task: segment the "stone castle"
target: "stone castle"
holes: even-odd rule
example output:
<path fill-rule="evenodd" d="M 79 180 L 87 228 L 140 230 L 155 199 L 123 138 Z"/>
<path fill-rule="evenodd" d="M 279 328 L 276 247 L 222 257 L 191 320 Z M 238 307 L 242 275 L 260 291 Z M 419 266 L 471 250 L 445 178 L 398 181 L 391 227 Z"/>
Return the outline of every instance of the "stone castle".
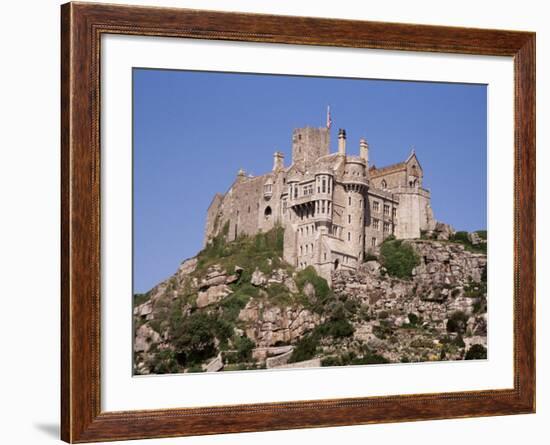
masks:
<path fill-rule="evenodd" d="M 383 240 L 393 234 L 397 239 L 420 238 L 421 231 L 432 231 L 436 225 L 430 203 L 430 192 L 422 187 L 423 171 L 414 150 L 405 161 L 381 168 L 369 164 L 369 146 L 365 139 L 360 139 L 359 156 L 346 154 L 346 130 L 338 130 L 338 153 L 330 153 L 330 122 L 325 128 L 297 128 L 292 133 L 292 164 L 285 168 L 283 153 L 274 153 L 273 170 L 261 176 L 247 176 L 242 169 L 225 195 L 216 194 L 208 209 L 205 233 L 205 244 L 223 229 L 228 230 L 226 237 L 230 241 L 241 235 L 253 235 L 261 231 L 267 231 L 280 224 L 284 229 L 284 260 L 298 268 L 313 267 L 330 282 L 332 271 L 339 269 L 355 270 L 369 252 L 375 253 Z"/>

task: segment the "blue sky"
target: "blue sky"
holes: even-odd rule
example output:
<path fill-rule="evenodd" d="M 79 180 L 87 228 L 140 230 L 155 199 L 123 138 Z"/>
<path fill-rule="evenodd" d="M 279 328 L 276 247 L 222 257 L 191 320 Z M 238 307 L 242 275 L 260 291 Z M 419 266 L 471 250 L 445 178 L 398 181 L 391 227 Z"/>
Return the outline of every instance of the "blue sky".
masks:
<path fill-rule="evenodd" d="M 370 161 L 378 167 L 405 160 L 413 146 L 424 170 L 424 186 L 432 191 L 432 206 L 437 220 L 449 223 L 459 230 L 485 229 L 487 220 L 486 157 L 487 94 L 485 85 L 290 76 L 133 69 L 134 166 L 134 292 L 144 292 L 174 273 L 181 261 L 196 254 L 202 247 L 206 211 L 214 194 L 227 191 L 240 167 L 255 176 L 271 170 L 273 152 L 279 150 L 285 154 L 285 166 L 291 162 L 291 133 L 293 128 L 304 126 L 325 126 L 326 108 L 329 103 L 332 111 L 331 147 L 336 152 L 338 128 L 346 128 L 348 153 L 357 155 L 360 137 L 366 137 L 370 147 Z"/>

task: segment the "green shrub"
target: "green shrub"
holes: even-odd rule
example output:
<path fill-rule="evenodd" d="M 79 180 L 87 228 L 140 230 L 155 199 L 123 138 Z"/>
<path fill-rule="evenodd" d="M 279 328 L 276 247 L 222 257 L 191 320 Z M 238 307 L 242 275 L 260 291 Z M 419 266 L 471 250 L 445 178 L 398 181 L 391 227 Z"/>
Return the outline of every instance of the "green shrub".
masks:
<path fill-rule="evenodd" d="M 468 315 L 461 311 L 456 311 L 452 313 L 447 322 L 447 326 L 446 327 L 448 332 L 452 332 L 462 334 L 465 332 L 468 319 Z"/>
<path fill-rule="evenodd" d="M 133 304 L 134 306 L 135 307 L 139 306 L 149 300 L 149 293 L 136 293 L 138 294 L 134 294 Z"/>
<path fill-rule="evenodd" d="M 291 304 L 293 299 L 291 294 L 287 287 L 282 284 L 276 283 L 272 283 L 267 286 L 266 290 L 269 296 L 269 301 L 276 305 L 283 306 L 287 306 Z"/>
<path fill-rule="evenodd" d="M 248 291 L 248 286 L 253 287 L 250 285 L 245 285 L 236 292 L 227 297 L 222 301 L 220 306 L 222 310 L 222 315 L 223 319 L 229 322 L 235 322 L 238 316 L 240 311 L 244 308 L 249 300 L 253 296 L 258 292 L 256 288 L 254 288 L 254 293 Z"/>
<path fill-rule="evenodd" d="M 365 262 L 369 261 L 378 260 L 378 256 L 376 255 L 371 251 L 367 251 L 364 256 L 364 260 Z"/>
<path fill-rule="evenodd" d="M 483 296 L 476 300 L 473 306 L 473 312 L 477 314 L 482 313 L 486 313 L 487 311 L 487 300 L 485 296 Z"/>
<path fill-rule="evenodd" d="M 332 292 L 326 280 L 318 275 L 316 271 L 312 266 L 308 266 L 308 267 L 298 272 L 295 279 L 298 289 L 302 292 L 305 285 L 308 282 L 312 284 L 315 290 L 316 298 L 318 305 L 322 305 L 326 303 L 330 296 L 332 296 Z"/>
<path fill-rule="evenodd" d="M 156 374 L 160 374 L 175 373 L 179 371 L 179 367 L 176 359 L 176 355 L 173 351 L 169 350 L 161 350 L 154 354 L 149 362 L 149 366 L 152 373 Z"/>
<path fill-rule="evenodd" d="M 216 338 L 221 342 L 226 342 L 233 332 L 232 326 L 228 323 L 204 312 L 198 311 L 172 325 L 170 331 L 173 344 L 179 356 L 180 363 L 189 366 L 199 363 L 206 359 L 215 355 L 216 351 L 214 340 Z"/>
<path fill-rule="evenodd" d="M 255 343 L 250 339 L 245 336 L 243 337 L 238 337 L 232 341 L 237 351 L 224 352 L 224 358 L 227 363 L 232 364 L 252 361 L 252 351 L 255 347 Z"/>
<path fill-rule="evenodd" d="M 468 350 L 465 356 L 465 360 L 475 360 L 486 359 L 487 357 L 487 350 L 484 346 L 479 344 L 475 344 Z"/>
<path fill-rule="evenodd" d="M 449 241 L 457 243 L 464 245 L 465 249 L 469 251 L 476 252 L 487 253 L 487 243 L 481 243 L 477 245 L 473 245 L 469 239 L 468 232 L 464 231 L 459 231 L 449 237 Z M 477 231 L 481 238 L 486 240 L 487 235 L 486 231 Z M 482 237 L 484 233 L 485 238 Z"/>
<path fill-rule="evenodd" d="M 380 257 L 382 265 L 386 268 L 389 275 L 400 278 L 410 278 L 412 275 L 412 271 L 419 263 L 419 258 L 413 248 L 410 244 L 404 243 L 400 240 L 390 239 L 392 237 L 389 237 L 381 244 Z"/>
<path fill-rule="evenodd" d="M 484 240 L 487 240 L 487 230 L 479 230 L 474 233 L 477 233 L 480 238 Z"/>
<path fill-rule="evenodd" d="M 317 347 L 319 346 L 319 339 L 317 335 L 306 335 L 297 342 L 289 360 L 292 363 L 307 360 L 314 358 L 317 351 Z"/>
<path fill-rule="evenodd" d="M 415 326 L 420 325 L 422 322 L 422 318 L 414 313 L 409 313 L 408 315 L 409 323 L 410 325 Z"/>

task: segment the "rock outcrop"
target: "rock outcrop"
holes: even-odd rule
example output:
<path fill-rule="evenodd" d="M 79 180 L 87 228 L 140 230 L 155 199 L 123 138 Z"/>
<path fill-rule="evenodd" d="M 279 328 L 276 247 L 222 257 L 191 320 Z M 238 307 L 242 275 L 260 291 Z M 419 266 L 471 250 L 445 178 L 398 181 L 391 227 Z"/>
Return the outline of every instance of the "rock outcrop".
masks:
<path fill-rule="evenodd" d="M 479 354 L 469 358 L 468 352 L 475 344 L 478 352 L 486 346 L 487 324 L 486 255 L 457 242 L 430 239 L 403 241 L 404 245 L 411 246 L 418 259 L 408 278 L 391 277 L 382 260 L 365 261 L 356 271 L 339 269 L 332 274 L 331 288 L 313 269 L 298 271 L 275 255 L 243 264 L 245 257 L 225 256 L 223 260 L 194 258 L 184 261 L 172 277 L 151 289 L 134 308 L 135 332 L 135 372 L 140 374 L 174 372 L 217 372 L 222 370 L 318 366 L 479 358 Z M 453 233 L 452 229 L 440 226 L 441 238 Z M 467 238 L 472 245 L 479 241 L 476 237 Z"/>

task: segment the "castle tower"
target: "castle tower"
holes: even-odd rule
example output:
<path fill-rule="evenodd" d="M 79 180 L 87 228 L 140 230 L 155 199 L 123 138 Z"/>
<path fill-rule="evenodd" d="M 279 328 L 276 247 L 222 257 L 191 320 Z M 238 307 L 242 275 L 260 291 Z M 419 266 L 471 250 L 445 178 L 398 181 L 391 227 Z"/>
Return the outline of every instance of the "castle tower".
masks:
<path fill-rule="evenodd" d="M 292 147 L 292 159 L 293 163 L 303 163 L 306 168 L 310 167 L 317 159 L 330 153 L 330 132 L 329 128 L 318 128 L 306 127 L 293 130 Z"/>

